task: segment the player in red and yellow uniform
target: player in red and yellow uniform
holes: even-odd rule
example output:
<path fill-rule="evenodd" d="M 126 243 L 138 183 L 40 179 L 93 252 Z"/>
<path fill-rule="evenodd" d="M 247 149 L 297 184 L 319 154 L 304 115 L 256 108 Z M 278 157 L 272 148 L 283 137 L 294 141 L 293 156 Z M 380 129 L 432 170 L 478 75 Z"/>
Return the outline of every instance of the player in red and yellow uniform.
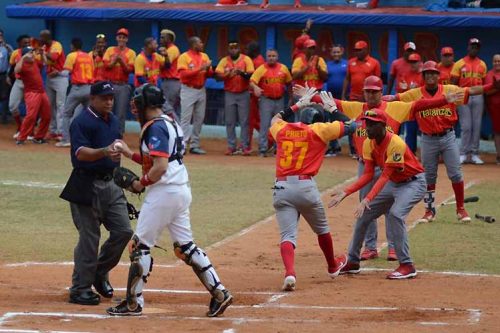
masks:
<path fill-rule="evenodd" d="M 156 39 L 152 37 L 149 37 L 144 40 L 144 47 L 142 52 L 136 57 L 134 65 L 135 71 L 135 78 L 134 83 L 136 87 L 141 86 L 142 84 L 149 83 L 157 86 L 161 68 L 165 66 L 165 57 L 156 52 L 158 45 Z"/>
<path fill-rule="evenodd" d="M 253 136 L 254 129 L 260 132 L 260 119 L 259 106 L 258 104 L 259 98 L 254 94 L 253 89 L 250 88 L 250 100 L 249 123 L 249 149 L 252 150 L 252 146 Z M 247 46 L 247 54 L 252 60 L 255 70 L 266 62 L 264 58 L 260 53 L 260 47 L 258 42 L 252 41 Z"/>
<path fill-rule="evenodd" d="M 280 250 L 285 269 L 284 291 L 294 291 L 296 284 L 296 277 L 294 263 L 294 252 L 297 245 L 297 229 L 300 215 L 304 216 L 311 228 L 317 235 L 319 245 L 322 250 L 327 263 L 329 277 L 335 278 L 347 261 L 345 256 L 335 258 L 332 239 L 329 229 L 328 222 L 318 189 L 313 178 L 318 172 L 324 158 L 324 154 L 330 140 L 336 139 L 354 130 L 356 124 L 346 125 L 340 122 L 323 123 L 323 111 L 309 107 L 311 98 L 316 93 L 314 88 L 310 88 L 306 94 L 293 106 L 279 113 L 273 117 L 270 132 L 277 144 L 276 165 L 276 182 L 274 188 L 273 202 L 281 235 Z M 294 118 L 293 111 L 299 111 L 300 122 L 294 123 L 289 123 L 282 119 Z"/>
<path fill-rule="evenodd" d="M 458 116 L 456 111 L 457 105 L 462 105 L 468 102 L 469 96 L 480 95 L 493 89 L 493 84 L 466 88 L 462 88 L 452 85 L 444 85 L 438 84 L 440 73 L 435 62 L 429 61 L 424 64 L 422 72 L 425 82 L 425 87 L 413 89 L 401 94 L 397 94 L 395 99 L 408 102 L 424 99 L 441 98 L 449 93 L 461 93 L 462 97 L 454 103 L 449 103 L 438 108 L 431 108 L 412 113 L 412 117 L 416 120 L 422 133 L 421 150 L 422 160 L 425 170 L 427 185 L 427 193 L 424 199 L 426 206 L 426 211 L 420 222 L 429 222 L 434 220 L 436 212 L 434 203 L 435 199 L 435 186 L 437 178 L 437 172 L 440 156 L 442 156 L 446 167 L 448 176 L 451 181 L 456 200 L 456 210 L 459 221 L 464 222 L 470 222 L 470 218 L 464 207 L 464 187 L 463 176 L 460 165 L 460 158 L 455 134 L 453 129 L 458 120 Z"/>
<path fill-rule="evenodd" d="M 10 66 L 9 75 L 12 85 L 9 98 L 9 109 L 15 121 L 17 126 L 17 130 L 15 136 L 17 139 L 22 123 L 22 121 L 19 110 L 19 106 L 23 98 L 24 92 L 24 86 L 19 74 L 15 73 L 14 70 L 15 67 L 22 57 L 22 49 L 25 47 L 30 45 L 30 37 L 27 35 L 20 35 L 17 39 L 18 48 L 12 52 L 9 61 Z"/>
<path fill-rule="evenodd" d="M 412 209 L 424 197 L 426 185 L 423 168 L 408 147 L 400 137 L 386 129 L 387 123 L 386 115 L 382 110 L 372 109 L 365 112 L 362 119 L 365 123 L 369 139 L 364 142 L 363 147 L 364 172 L 355 183 L 334 194 L 329 207 L 338 205 L 345 197 L 363 188 L 374 178 L 376 165 L 382 169 L 382 173 L 370 191 L 361 202 L 356 210 L 355 215 L 357 219 L 354 229 L 353 238 L 350 243 L 347 265 L 341 270 L 341 274 L 356 274 L 360 272 L 360 253 L 368 225 L 375 219 L 386 214 L 386 224 L 391 226 L 394 245 L 399 263 L 399 268 L 387 275 L 387 279 L 404 279 L 416 277 L 417 273 L 410 255 L 405 220 Z"/>
<path fill-rule="evenodd" d="M 272 117 L 280 111 L 284 109 L 284 95 L 292 80 L 291 74 L 286 66 L 278 62 L 278 52 L 273 49 L 269 49 L 266 53 L 267 62 L 256 69 L 250 79 L 250 84 L 256 97 L 259 98 L 259 107 L 261 123 L 261 128 L 259 134 L 259 152 L 260 156 L 265 157 L 268 149 L 268 139 L 267 134 L 271 121 Z"/>
<path fill-rule="evenodd" d="M 96 42 L 93 50 L 88 54 L 93 58 L 94 66 L 94 80 L 95 82 L 107 80 L 105 63 L 104 62 L 104 54 L 106 50 L 107 46 L 106 36 L 103 34 L 98 34 L 96 37 Z"/>
<path fill-rule="evenodd" d="M 240 53 L 240 47 L 238 41 L 230 41 L 228 45 L 228 51 L 229 55 L 221 59 L 215 71 L 217 80 L 223 80 L 225 93 L 225 121 L 227 133 L 227 138 L 228 148 L 225 155 L 232 155 L 238 152 L 246 156 L 250 155 L 249 141 L 247 127 L 248 129 L 249 105 L 250 101 L 249 86 L 249 80 L 254 71 L 253 61 L 249 57 Z M 237 119 L 241 127 L 240 136 L 240 146 L 237 151 L 236 133 L 235 130 Z"/>
<path fill-rule="evenodd" d="M 451 71 L 454 65 L 454 52 L 453 48 L 449 47 L 443 47 L 441 50 L 441 62 L 438 63 L 437 68 L 440 71 L 439 84 L 443 84 L 445 85 L 451 83 Z"/>
<path fill-rule="evenodd" d="M 292 67 L 292 76 L 294 80 L 294 83 L 305 86 L 314 87 L 321 90 L 328 74 L 326 63 L 322 57 L 315 55 L 316 49 L 316 43 L 314 40 L 310 39 L 304 43 L 305 51 L 304 56 L 295 57 Z"/>
<path fill-rule="evenodd" d="M 180 80 L 180 76 L 177 68 L 177 64 L 180 53 L 179 49 L 175 44 L 176 36 L 174 32 L 168 29 L 162 29 L 160 37 L 160 42 L 161 46 L 158 52 L 165 57 L 165 66 L 162 67 L 160 73 L 160 77 L 162 81 L 161 88 L 166 99 L 163 109 L 166 114 L 173 114 L 179 123 L 181 116 L 180 101 L 180 91 L 181 87 Z"/>
<path fill-rule="evenodd" d="M 470 96 L 468 103 L 460 106 L 458 109 L 461 128 L 461 134 L 460 159 L 461 163 L 470 162 L 474 164 L 485 164 L 478 155 L 479 147 L 482 115 L 484 107 L 484 98 L 482 95 Z M 451 72 L 451 77 L 452 83 L 462 87 L 471 87 L 483 84 L 487 71 L 486 64 L 478 56 L 481 44 L 478 38 L 470 38 L 468 48 L 468 55 L 455 63 Z"/>

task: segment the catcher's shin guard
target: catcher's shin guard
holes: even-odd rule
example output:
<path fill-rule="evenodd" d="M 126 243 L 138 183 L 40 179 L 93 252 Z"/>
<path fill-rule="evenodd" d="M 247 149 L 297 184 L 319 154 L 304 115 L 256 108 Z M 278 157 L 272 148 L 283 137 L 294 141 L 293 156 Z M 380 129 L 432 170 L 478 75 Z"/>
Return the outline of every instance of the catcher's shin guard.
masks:
<path fill-rule="evenodd" d="M 206 253 L 192 242 L 182 245 L 176 242 L 174 245 L 174 251 L 177 257 L 184 261 L 187 265 L 191 266 L 193 270 L 205 287 L 210 293 L 213 296 L 217 298 L 221 297 L 222 291 L 224 287 L 221 283 L 219 278 Z"/>
<path fill-rule="evenodd" d="M 430 190 L 428 189 L 423 199 L 425 205 L 426 211 L 430 211 L 434 215 L 436 214 L 435 203 L 435 190 Z"/>
<path fill-rule="evenodd" d="M 130 254 L 131 263 L 129 271 L 127 286 L 127 305 L 130 311 L 134 311 L 138 305 L 144 306 L 144 301 L 142 295 L 142 291 L 145 283 L 147 283 L 147 278 L 152 270 L 153 262 L 153 258 L 151 257 L 149 247 L 142 244 L 139 244 L 137 248 Z"/>

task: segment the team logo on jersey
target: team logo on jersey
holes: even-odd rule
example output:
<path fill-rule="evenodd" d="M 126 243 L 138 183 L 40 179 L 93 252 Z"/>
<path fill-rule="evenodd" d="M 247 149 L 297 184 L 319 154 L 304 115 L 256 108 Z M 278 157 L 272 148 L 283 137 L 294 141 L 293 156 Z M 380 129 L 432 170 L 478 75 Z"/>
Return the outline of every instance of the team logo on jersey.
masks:
<path fill-rule="evenodd" d="M 392 157 L 393 161 L 398 162 L 400 162 L 402 159 L 402 155 L 399 153 L 393 153 Z"/>
<path fill-rule="evenodd" d="M 148 149 L 153 150 L 159 147 L 161 143 L 161 141 L 158 137 L 154 136 L 152 136 L 148 145 Z"/>

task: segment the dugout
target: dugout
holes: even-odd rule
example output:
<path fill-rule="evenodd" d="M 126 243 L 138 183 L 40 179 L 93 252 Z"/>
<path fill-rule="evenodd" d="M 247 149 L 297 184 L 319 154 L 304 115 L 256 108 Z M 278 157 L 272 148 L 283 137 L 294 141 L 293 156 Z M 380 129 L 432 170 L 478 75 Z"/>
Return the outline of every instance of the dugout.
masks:
<path fill-rule="evenodd" d="M 144 38 L 148 36 L 158 37 L 161 28 L 169 28 L 177 34 L 177 44 L 181 50 L 186 50 L 188 36 L 199 35 L 206 44 L 206 51 L 215 64 L 226 52 L 227 40 L 238 39 L 244 47 L 250 40 L 258 40 L 263 51 L 270 47 L 278 48 L 281 62 L 291 66 L 291 55 L 293 40 L 299 35 L 306 20 L 310 17 L 315 21 L 310 35 L 318 42 L 318 49 L 325 55 L 332 43 L 340 43 L 346 46 L 347 56 L 351 55 L 355 41 L 362 39 L 368 41 L 371 54 L 381 61 L 384 83 L 391 62 L 401 54 L 404 42 L 412 40 L 417 44 L 417 50 L 425 60 L 437 60 L 441 45 L 454 47 L 457 60 L 464 55 L 469 37 L 479 37 L 482 42 L 481 57 L 490 68 L 492 55 L 499 51 L 500 11 L 429 11 L 422 7 L 431 5 L 437 1 L 416 1 L 403 0 L 381 1 L 381 8 L 369 10 L 345 6 L 345 0 L 320 1 L 316 0 L 302 0 L 303 8 L 297 10 L 292 8 L 291 1 L 271 0 L 271 7 L 265 11 L 258 8 L 259 0 L 251 0 L 249 6 L 214 6 L 216 1 L 190 1 L 178 0 L 174 3 L 149 4 L 131 1 L 88 1 L 80 2 L 43 1 L 18 4 L 8 0 L 5 6 L 8 26 L 4 28 L 11 43 L 10 26 L 19 33 L 28 32 L 35 34 L 39 31 L 22 30 L 27 26 L 47 27 L 53 31 L 56 39 L 62 42 L 67 51 L 72 37 L 81 37 L 86 48 L 92 47 L 96 34 L 105 33 L 110 43 L 114 43 L 114 32 L 121 27 L 127 27 L 131 33 L 129 46 L 139 51 Z M 207 83 L 209 99 L 206 123 L 211 124 L 221 123 L 222 85 L 211 80 Z M 484 134 L 488 135 L 492 132 L 488 118 L 483 123 Z M 408 6 L 417 3 L 418 7 Z"/>

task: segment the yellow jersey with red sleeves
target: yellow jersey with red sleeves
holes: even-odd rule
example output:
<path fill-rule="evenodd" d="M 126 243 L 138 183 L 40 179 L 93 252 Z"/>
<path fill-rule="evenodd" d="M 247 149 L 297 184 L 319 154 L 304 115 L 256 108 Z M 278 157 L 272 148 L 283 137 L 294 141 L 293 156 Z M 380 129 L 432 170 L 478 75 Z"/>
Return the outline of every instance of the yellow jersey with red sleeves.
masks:
<path fill-rule="evenodd" d="M 478 85 L 482 85 L 485 77 L 487 73 L 487 67 L 485 63 L 479 57 L 471 58 L 469 56 L 465 56 L 465 57 L 457 61 L 453 66 L 451 73 L 451 77 L 458 78 L 459 80 L 458 85 L 461 87 L 470 87 Z"/>
<path fill-rule="evenodd" d="M 171 43 L 172 44 L 168 45 L 166 50 L 168 59 L 170 63 L 170 67 L 162 67 L 161 71 L 160 72 L 160 77 L 164 79 L 179 79 L 179 75 L 177 67 L 177 64 L 180 53 L 179 49 L 175 44 Z"/>
<path fill-rule="evenodd" d="M 244 91 L 248 90 L 249 84 L 249 80 L 237 74 L 232 76 L 226 76 L 227 72 L 233 69 L 239 70 L 245 73 L 252 74 L 254 71 L 254 66 L 251 58 L 241 53 L 238 58 L 234 62 L 229 55 L 221 59 L 215 70 L 216 73 L 220 75 L 224 78 L 224 90 L 229 92 L 236 93 L 240 93 Z"/>
<path fill-rule="evenodd" d="M 469 95 L 469 88 L 463 88 L 453 85 L 443 85 L 439 84 L 437 92 L 434 96 L 430 95 L 424 87 L 412 89 L 406 92 L 396 95 L 398 100 L 405 102 L 411 102 L 419 100 L 423 98 L 428 99 L 436 99 L 441 98 L 448 93 L 463 91 L 465 92 L 463 99 L 454 103 L 450 103 L 440 107 L 418 111 L 413 113 L 411 118 L 416 120 L 421 131 L 425 134 L 431 135 L 434 134 L 442 133 L 447 130 L 453 128 L 458 120 L 456 106 L 467 103 Z"/>
<path fill-rule="evenodd" d="M 92 57 L 88 53 L 78 50 L 80 51 L 71 52 L 67 57 L 64 65 L 64 69 L 70 71 L 70 77 L 71 83 L 75 85 L 88 84 L 92 84 L 94 81 L 94 65 Z"/>
<path fill-rule="evenodd" d="M 440 73 L 440 74 L 438 83 L 444 85 L 451 84 L 451 73 L 454 63 L 454 61 L 451 66 L 444 66 L 441 62 L 436 65 L 437 69 L 439 69 Z"/>
<path fill-rule="evenodd" d="M 52 41 L 50 46 L 44 44 L 43 48 L 46 53 L 47 61 L 47 74 L 54 72 L 59 72 L 63 70 L 65 62 L 65 56 L 63 48 L 60 43 L 56 41 Z"/>
<path fill-rule="evenodd" d="M 180 79 L 183 84 L 193 88 L 200 89 L 204 87 L 208 75 L 210 71 L 200 71 L 195 75 L 182 75 L 182 71 L 194 71 L 198 70 L 203 66 L 209 63 L 210 59 L 206 53 L 200 52 L 196 52 L 192 50 L 187 50 L 189 51 L 183 53 L 179 56 L 177 64 L 177 68 L 180 74 Z"/>
<path fill-rule="evenodd" d="M 314 56 L 314 59 L 311 59 L 311 63 L 307 71 L 304 73 L 302 78 L 294 80 L 294 83 L 304 86 L 306 84 L 310 87 L 314 87 L 318 89 L 322 89 L 324 81 L 320 79 L 317 66 L 319 66 L 321 70 L 327 72 L 327 66 L 325 61 L 322 57 Z M 301 71 L 308 63 L 305 57 L 298 57 L 293 61 L 292 68 L 292 74 Z"/>
<path fill-rule="evenodd" d="M 380 167 L 381 169 L 388 168 L 395 168 L 397 172 L 393 172 L 390 177 L 390 180 L 396 183 L 403 182 L 420 173 L 424 172 L 424 169 L 415 156 L 408 147 L 402 138 L 397 135 L 387 131 L 385 137 L 379 146 L 374 139 L 366 139 L 363 145 L 363 159 L 373 161 L 375 165 Z"/>
<path fill-rule="evenodd" d="M 94 66 L 94 81 L 96 82 L 101 81 L 105 81 L 106 79 L 106 73 L 105 75 L 106 70 L 103 58 L 104 54 L 103 56 L 99 56 L 98 54 L 94 55 L 94 51 L 90 51 L 88 54 L 92 57 Z"/>
<path fill-rule="evenodd" d="M 309 125 L 301 123 L 289 123 L 282 120 L 272 125 L 270 129 L 270 133 L 275 140 L 277 145 L 276 162 L 276 177 L 299 175 L 303 175 L 316 176 L 323 161 L 325 152 L 329 141 L 336 139 L 342 136 L 344 132 L 344 124 L 336 121 L 332 123 L 316 123 Z"/>
<path fill-rule="evenodd" d="M 364 112 L 369 109 L 366 103 L 351 101 L 344 101 L 336 100 L 339 110 L 351 119 L 358 121 L 358 126 L 353 136 L 354 143 L 358 156 L 362 156 L 363 146 L 364 142 L 367 138 L 366 125 L 364 120 L 360 120 Z M 413 103 L 395 102 L 388 102 L 382 101 L 380 105 L 377 108 L 385 112 L 387 119 L 386 129 L 390 132 L 398 134 L 402 123 L 411 119 L 411 112 L 413 107 Z"/>
<path fill-rule="evenodd" d="M 14 66 L 19 62 L 22 57 L 22 49 L 18 48 L 19 49 L 14 50 L 11 55 L 9 61 L 10 66 Z M 16 79 L 20 79 L 20 77 L 19 73 L 15 73 L 15 77 Z"/>
<path fill-rule="evenodd" d="M 249 80 L 264 90 L 263 91 L 262 94 L 266 97 L 273 99 L 277 99 L 282 98 L 286 90 L 286 85 L 290 83 L 292 80 L 291 74 L 286 66 L 280 63 L 277 63 L 272 66 L 266 63 L 256 69 Z"/>
<path fill-rule="evenodd" d="M 156 86 L 157 85 L 161 67 L 163 67 L 165 63 L 165 58 L 159 54 L 155 52 L 150 56 L 147 56 L 143 51 L 136 57 L 134 65 L 135 71 L 135 76 L 134 83 L 136 87 L 140 86 L 141 84 L 137 78 L 139 75 L 145 78 L 147 82 L 152 84 Z"/>
<path fill-rule="evenodd" d="M 136 56 L 136 52 L 133 50 L 126 47 L 122 50 L 118 47 L 109 47 L 106 51 L 103 57 L 104 64 L 107 66 L 114 62 L 117 57 L 121 57 L 124 61 L 127 67 L 124 69 L 122 65 L 118 62 L 114 64 L 111 68 L 106 71 L 106 79 L 114 83 L 128 83 L 129 77 L 129 73 L 134 72 L 134 64 Z"/>

